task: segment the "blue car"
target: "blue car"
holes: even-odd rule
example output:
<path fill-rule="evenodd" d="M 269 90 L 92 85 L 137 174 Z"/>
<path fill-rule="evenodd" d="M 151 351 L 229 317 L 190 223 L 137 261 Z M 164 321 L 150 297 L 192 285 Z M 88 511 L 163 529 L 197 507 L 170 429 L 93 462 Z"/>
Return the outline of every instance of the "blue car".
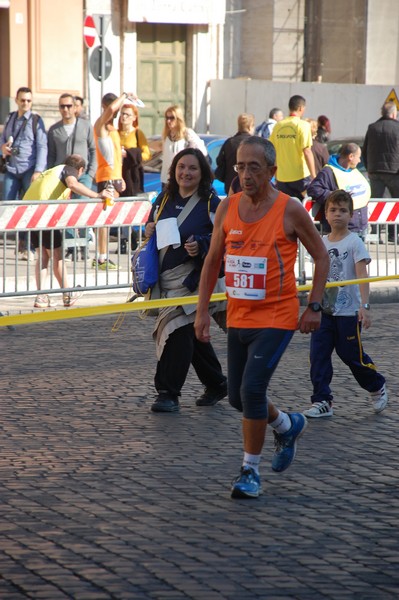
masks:
<path fill-rule="evenodd" d="M 160 177 L 162 162 L 162 152 L 154 152 L 153 156 L 143 164 L 144 168 L 144 192 L 153 192 L 160 193 L 162 187 Z M 212 170 L 216 169 L 216 159 L 224 142 L 227 138 L 219 135 L 205 134 L 199 134 L 199 136 L 204 142 L 206 146 Z M 216 192 L 219 197 L 224 197 L 225 195 L 224 183 L 217 179 L 215 179 L 213 183 Z M 149 139 L 149 143 L 153 139 L 161 139 L 154 137 Z"/>

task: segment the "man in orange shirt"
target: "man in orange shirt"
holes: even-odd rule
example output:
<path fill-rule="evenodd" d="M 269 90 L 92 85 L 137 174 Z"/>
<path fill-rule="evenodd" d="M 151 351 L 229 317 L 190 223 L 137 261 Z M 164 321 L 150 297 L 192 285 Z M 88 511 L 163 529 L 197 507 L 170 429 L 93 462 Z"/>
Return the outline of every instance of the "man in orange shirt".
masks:
<path fill-rule="evenodd" d="M 239 176 L 242 192 L 226 198 L 217 209 L 211 244 L 201 275 L 195 330 L 199 341 L 209 341 L 210 321 L 208 310 L 209 299 L 215 286 L 223 257 L 225 261 L 226 286 L 228 302 L 227 316 L 228 334 L 228 392 L 230 404 L 243 414 L 244 459 L 240 474 L 232 484 L 232 498 L 257 498 L 261 492 L 259 465 L 268 422 L 274 431 L 276 449 L 272 461 L 272 470 L 280 472 L 288 468 L 295 456 L 296 442 L 306 427 L 306 418 L 300 413 L 286 413 L 279 411 L 267 397 L 268 385 L 281 357 L 298 327 L 303 334 L 314 331 L 320 327 L 322 296 L 329 268 L 329 258 L 317 230 L 300 202 L 275 189 L 270 183 L 276 172 L 275 160 L 276 154 L 272 143 L 259 137 L 250 137 L 241 143 L 238 149 L 235 169 Z M 315 273 L 309 303 L 298 324 L 298 302 L 294 269 L 299 238 L 315 261 Z"/>

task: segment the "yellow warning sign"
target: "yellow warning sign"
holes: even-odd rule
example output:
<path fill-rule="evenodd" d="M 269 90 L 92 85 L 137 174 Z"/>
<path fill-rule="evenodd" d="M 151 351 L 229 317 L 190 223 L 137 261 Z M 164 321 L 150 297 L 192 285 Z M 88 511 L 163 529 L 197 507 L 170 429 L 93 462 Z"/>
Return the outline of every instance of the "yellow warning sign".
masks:
<path fill-rule="evenodd" d="M 396 103 L 395 104 L 398 110 L 399 110 L 399 100 L 397 95 L 395 91 L 395 89 L 392 89 L 385 101 L 385 103 L 390 102 Z"/>

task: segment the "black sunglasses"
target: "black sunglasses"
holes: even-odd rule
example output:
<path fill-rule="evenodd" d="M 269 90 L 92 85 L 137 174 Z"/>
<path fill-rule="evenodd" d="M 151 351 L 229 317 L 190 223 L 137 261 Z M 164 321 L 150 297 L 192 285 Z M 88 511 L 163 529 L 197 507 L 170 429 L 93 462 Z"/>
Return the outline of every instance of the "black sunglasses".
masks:
<path fill-rule="evenodd" d="M 73 104 L 60 104 L 59 107 L 61 109 L 68 108 L 68 109 L 72 108 Z"/>

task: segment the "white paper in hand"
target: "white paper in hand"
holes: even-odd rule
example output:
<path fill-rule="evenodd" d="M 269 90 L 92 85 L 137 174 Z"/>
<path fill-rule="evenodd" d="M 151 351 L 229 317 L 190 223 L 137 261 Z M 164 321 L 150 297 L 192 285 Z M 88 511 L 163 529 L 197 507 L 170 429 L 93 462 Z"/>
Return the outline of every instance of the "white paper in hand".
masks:
<path fill-rule="evenodd" d="M 170 245 L 178 248 L 181 244 L 181 240 L 176 218 L 172 217 L 158 221 L 156 225 L 157 243 L 158 250 Z"/>
<path fill-rule="evenodd" d="M 131 99 L 132 104 L 140 108 L 145 107 L 145 105 L 143 101 L 141 99 L 137 98 L 133 98 L 134 99 Z"/>

